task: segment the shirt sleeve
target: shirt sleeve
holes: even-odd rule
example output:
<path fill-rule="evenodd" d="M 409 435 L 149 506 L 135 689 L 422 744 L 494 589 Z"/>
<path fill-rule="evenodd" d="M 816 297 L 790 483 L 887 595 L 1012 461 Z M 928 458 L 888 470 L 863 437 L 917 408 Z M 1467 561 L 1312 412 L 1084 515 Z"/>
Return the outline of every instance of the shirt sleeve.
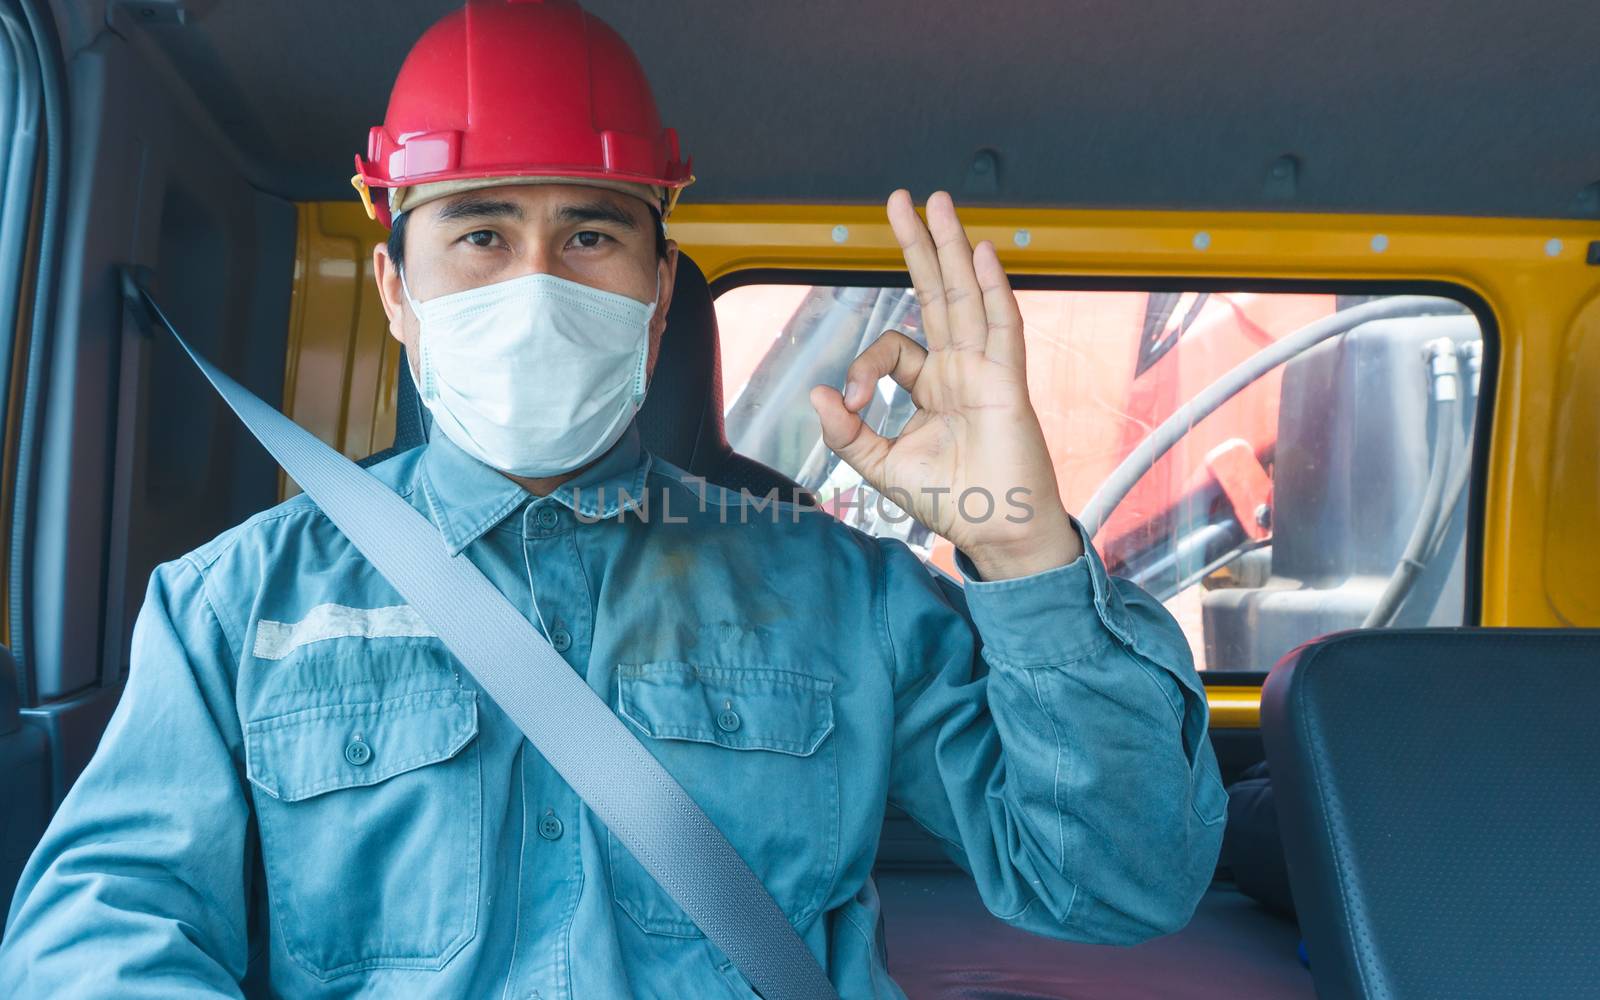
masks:
<path fill-rule="evenodd" d="M 1207 733 L 1208 707 L 1185 637 L 1162 605 L 1129 581 L 1110 577 L 1085 536 L 1084 555 L 1069 565 L 1020 578 L 983 582 L 963 553 L 956 556 L 967 586 L 931 573 L 903 543 L 884 541 L 880 598 L 894 669 L 896 717 L 890 800 L 945 843 L 950 856 L 971 873 L 986 907 L 1006 923 L 1048 936 L 1098 943 L 1130 943 L 1177 930 L 1188 921 L 1211 879 L 1219 850 L 1227 801 Z"/>
<path fill-rule="evenodd" d="M 238 995 L 247 964 L 247 802 L 234 753 L 241 739 L 231 693 L 234 657 L 194 565 L 182 560 L 157 569 L 134 630 L 128 683 L 97 750 L 57 812 L 28 863 L 13 898 L 0 957 L 0 982 L 17 998 L 121 997 L 171 999 Z"/>

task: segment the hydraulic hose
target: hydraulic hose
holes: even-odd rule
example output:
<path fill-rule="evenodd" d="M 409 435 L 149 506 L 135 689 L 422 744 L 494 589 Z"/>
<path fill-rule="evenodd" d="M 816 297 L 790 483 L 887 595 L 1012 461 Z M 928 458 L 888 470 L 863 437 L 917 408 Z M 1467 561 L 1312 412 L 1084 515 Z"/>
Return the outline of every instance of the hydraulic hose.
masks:
<path fill-rule="evenodd" d="M 1465 436 L 1456 469 L 1446 493 L 1446 505 L 1441 509 L 1437 524 L 1430 537 L 1426 559 L 1431 561 L 1439 552 L 1454 515 L 1470 484 L 1473 465 L 1472 461 L 1477 432 L 1477 419 L 1473 419 Z M 1463 409 L 1475 406 L 1480 390 L 1482 359 L 1482 341 L 1470 341 L 1463 346 L 1467 368 L 1465 375 L 1466 394 L 1463 398 Z"/>
<path fill-rule="evenodd" d="M 1425 345 L 1432 384 L 1431 397 L 1435 404 L 1437 442 L 1421 505 L 1405 549 L 1384 590 L 1362 624 L 1363 628 L 1386 627 L 1392 622 L 1401 604 L 1425 566 L 1444 505 L 1459 420 L 1457 413 L 1459 398 L 1459 367 L 1454 340 L 1439 337 Z"/>
<path fill-rule="evenodd" d="M 1189 430 L 1265 373 L 1330 338 L 1343 334 L 1365 323 L 1380 319 L 1440 314 L 1460 309 L 1457 304 L 1429 296 L 1397 296 L 1348 308 L 1306 326 L 1268 346 L 1233 368 L 1184 404 L 1149 434 L 1111 473 L 1087 503 L 1079 519 L 1092 539 L 1115 509 L 1139 481 Z"/>

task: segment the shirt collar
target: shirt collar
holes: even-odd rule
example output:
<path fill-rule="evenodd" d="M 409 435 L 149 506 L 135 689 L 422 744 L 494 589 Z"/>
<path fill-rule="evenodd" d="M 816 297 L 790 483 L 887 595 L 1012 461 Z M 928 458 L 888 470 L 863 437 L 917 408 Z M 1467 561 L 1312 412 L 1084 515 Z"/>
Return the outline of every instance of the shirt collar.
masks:
<path fill-rule="evenodd" d="M 442 534 L 452 557 L 531 499 L 535 503 L 558 502 L 591 521 L 615 517 L 624 509 L 635 509 L 644 502 L 645 481 L 652 459 L 642 446 L 636 426 L 630 422 L 622 437 L 592 466 L 545 497 L 539 499 L 505 475 L 462 450 L 440 430 L 431 434 L 419 466 L 418 485 L 429 515 Z"/>

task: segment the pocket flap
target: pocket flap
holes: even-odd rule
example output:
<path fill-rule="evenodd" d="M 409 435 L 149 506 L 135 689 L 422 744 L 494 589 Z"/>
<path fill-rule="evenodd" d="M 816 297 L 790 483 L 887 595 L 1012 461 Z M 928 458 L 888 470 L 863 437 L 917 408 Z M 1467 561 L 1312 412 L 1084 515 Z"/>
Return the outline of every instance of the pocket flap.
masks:
<path fill-rule="evenodd" d="M 452 689 L 423 692 L 377 701 L 321 706 L 246 724 L 246 775 L 259 789 L 282 801 L 296 801 L 337 789 L 375 784 L 401 773 L 454 757 L 476 735 L 478 728 L 476 693 Z"/>
<path fill-rule="evenodd" d="M 830 681 L 791 671 L 767 668 L 722 668 L 677 661 L 663 661 L 640 664 L 624 664 L 619 667 L 619 714 L 651 737 L 697 741 L 735 749 L 763 749 L 803 756 L 813 753 L 834 726 Z"/>

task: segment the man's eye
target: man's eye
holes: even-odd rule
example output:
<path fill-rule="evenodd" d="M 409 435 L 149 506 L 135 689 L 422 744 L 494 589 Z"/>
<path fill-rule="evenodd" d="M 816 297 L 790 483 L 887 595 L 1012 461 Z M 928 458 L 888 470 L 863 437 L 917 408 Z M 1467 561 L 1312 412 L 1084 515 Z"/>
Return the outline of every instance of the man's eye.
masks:
<path fill-rule="evenodd" d="M 480 230 L 468 233 L 463 238 L 474 246 L 483 247 L 492 246 L 496 238 L 495 232 L 491 230 Z"/>
<path fill-rule="evenodd" d="M 610 237 L 602 233 L 595 231 L 580 231 L 574 235 L 572 242 L 582 248 L 591 249 L 599 246 Z"/>

